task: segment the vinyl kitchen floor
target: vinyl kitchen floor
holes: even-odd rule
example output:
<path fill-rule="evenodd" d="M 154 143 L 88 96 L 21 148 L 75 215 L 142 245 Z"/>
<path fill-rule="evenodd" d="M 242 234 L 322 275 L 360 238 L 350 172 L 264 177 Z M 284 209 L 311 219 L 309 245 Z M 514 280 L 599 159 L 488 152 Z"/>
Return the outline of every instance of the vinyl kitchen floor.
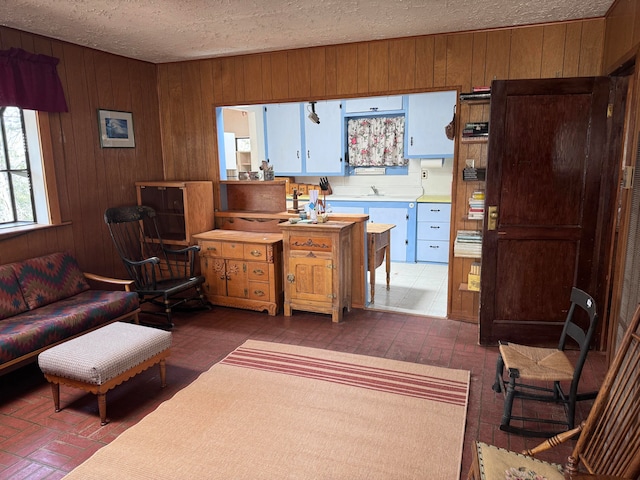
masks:
<path fill-rule="evenodd" d="M 376 269 L 376 279 L 374 303 L 369 305 L 370 308 L 403 313 L 410 313 L 445 318 L 447 310 L 447 294 L 448 264 L 398 263 L 393 261 L 391 266 L 389 291 L 386 287 L 386 267 L 384 263 Z"/>

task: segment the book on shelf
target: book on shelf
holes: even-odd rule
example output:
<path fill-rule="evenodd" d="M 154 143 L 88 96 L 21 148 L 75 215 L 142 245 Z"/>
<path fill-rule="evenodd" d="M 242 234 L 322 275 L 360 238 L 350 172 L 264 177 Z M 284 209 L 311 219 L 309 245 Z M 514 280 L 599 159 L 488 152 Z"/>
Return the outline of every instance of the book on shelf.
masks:
<path fill-rule="evenodd" d="M 489 92 L 491 91 L 491 87 L 489 86 L 475 86 L 472 88 L 472 92 L 474 93 L 485 92 Z"/>
<path fill-rule="evenodd" d="M 460 101 L 481 100 L 489 100 L 491 97 L 491 93 L 489 90 L 488 92 L 484 91 L 480 91 L 476 92 L 472 92 L 462 93 L 460 95 Z"/>
<path fill-rule="evenodd" d="M 488 122 L 477 122 L 473 123 L 466 123 L 462 131 L 462 136 L 465 137 L 474 136 L 472 137 L 481 136 L 488 136 L 489 132 L 489 126 Z"/>

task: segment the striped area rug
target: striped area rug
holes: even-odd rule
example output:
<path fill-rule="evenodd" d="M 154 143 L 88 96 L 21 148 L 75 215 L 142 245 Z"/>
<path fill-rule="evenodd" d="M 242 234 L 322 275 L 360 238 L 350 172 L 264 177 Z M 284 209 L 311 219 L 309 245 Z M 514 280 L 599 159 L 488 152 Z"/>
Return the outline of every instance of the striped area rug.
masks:
<path fill-rule="evenodd" d="M 359 355 L 268 342 L 248 341 L 200 377 L 70 473 L 66 479 L 350 479 L 459 479 L 469 384 L 469 372 Z"/>

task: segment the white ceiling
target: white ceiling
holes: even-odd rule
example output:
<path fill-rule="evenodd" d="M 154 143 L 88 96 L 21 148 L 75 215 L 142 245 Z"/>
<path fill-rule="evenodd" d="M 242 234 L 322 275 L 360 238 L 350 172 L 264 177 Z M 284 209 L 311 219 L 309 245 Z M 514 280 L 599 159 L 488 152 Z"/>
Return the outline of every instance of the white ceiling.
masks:
<path fill-rule="evenodd" d="M 141 60 L 158 63 L 370 40 L 533 24 L 604 16 L 614 0 L 208 0 L 4 0 L 0 16 L 0 24 L 6 26 Z"/>

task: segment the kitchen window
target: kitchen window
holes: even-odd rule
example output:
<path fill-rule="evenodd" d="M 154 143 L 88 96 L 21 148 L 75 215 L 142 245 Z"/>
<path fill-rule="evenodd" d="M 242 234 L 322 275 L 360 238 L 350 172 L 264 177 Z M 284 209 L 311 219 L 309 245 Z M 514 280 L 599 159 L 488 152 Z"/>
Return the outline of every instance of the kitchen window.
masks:
<path fill-rule="evenodd" d="M 383 116 L 375 117 L 361 117 L 349 119 L 347 123 L 348 136 L 347 140 L 348 146 L 349 162 L 351 166 L 388 167 L 404 166 L 408 163 L 404 156 L 404 140 L 405 120 L 404 116 L 387 117 Z"/>

